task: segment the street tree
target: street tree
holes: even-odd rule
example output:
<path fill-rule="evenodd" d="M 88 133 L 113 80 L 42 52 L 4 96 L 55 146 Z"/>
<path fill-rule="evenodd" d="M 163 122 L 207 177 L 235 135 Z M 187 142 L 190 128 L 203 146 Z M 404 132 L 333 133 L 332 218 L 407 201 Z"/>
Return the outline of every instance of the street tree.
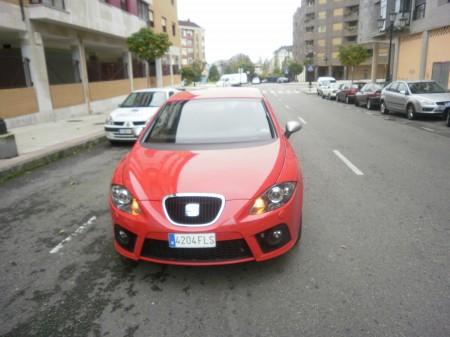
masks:
<path fill-rule="evenodd" d="M 156 33 L 151 30 L 146 28 L 143 28 L 137 32 L 133 34 L 127 39 L 127 43 L 129 50 L 140 58 L 148 62 L 149 64 L 153 62 L 157 59 L 162 57 L 169 49 L 172 44 L 169 40 L 169 36 L 165 33 Z"/>
<path fill-rule="evenodd" d="M 354 70 L 355 66 L 359 65 L 367 59 L 370 55 L 367 49 L 360 45 L 356 44 L 345 46 L 340 46 L 339 51 L 338 57 L 342 65 L 346 66 L 351 68 L 351 79 L 353 82 Z"/>
<path fill-rule="evenodd" d="M 220 79 L 220 75 L 218 70 L 216 66 L 217 65 L 212 65 L 210 69 L 209 70 L 208 80 L 211 81 L 215 82 L 219 80 Z"/>
<path fill-rule="evenodd" d="M 294 61 L 291 61 L 288 66 L 288 73 L 291 80 L 296 78 L 299 74 L 303 72 L 303 66 L 300 64 Z"/>
<path fill-rule="evenodd" d="M 225 74 L 234 73 L 238 73 L 240 68 L 244 72 L 248 74 L 251 79 L 254 75 L 255 71 L 255 67 L 249 56 L 248 56 L 244 54 L 237 54 L 228 60 L 226 65 L 224 71 Z"/>
<path fill-rule="evenodd" d="M 194 61 L 192 65 L 186 66 L 181 69 L 181 75 L 183 80 L 185 80 L 188 85 L 192 83 L 193 82 L 197 82 L 201 81 L 202 75 L 205 65 L 203 62 L 199 61 Z"/>

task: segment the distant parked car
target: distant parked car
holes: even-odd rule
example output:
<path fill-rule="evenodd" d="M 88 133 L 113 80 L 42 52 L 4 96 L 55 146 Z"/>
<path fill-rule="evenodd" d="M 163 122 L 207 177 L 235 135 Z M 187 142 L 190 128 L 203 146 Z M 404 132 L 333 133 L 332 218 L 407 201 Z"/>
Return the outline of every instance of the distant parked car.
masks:
<path fill-rule="evenodd" d="M 319 77 L 317 81 L 317 88 L 316 86 L 317 93 L 319 96 L 323 96 L 323 91 L 322 91 L 324 87 L 328 87 L 330 84 L 331 83 L 336 83 L 336 79 L 332 77 Z"/>
<path fill-rule="evenodd" d="M 331 100 L 336 98 L 336 96 L 338 89 L 339 86 L 336 82 L 332 82 L 327 85 L 322 87 L 322 98 Z"/>
<path fill-rule="evenodd" d="M 277 79 L 277 83 L 288 83 L 289 81 L 289 79 L 285 77 L 278 77 Z"/>
<path fill-rule="evenodd" d="M 360 82 L 355 82 L 353 83 L 346 83 L 341 86 L 336 95 L 336 101 L 344 102 L 348 104 L 354 102 L 354 98 L 356 94 L 365 84 L 366 83 Z"/>
<path fill-rule="evenodd" d="M 369 83 L 365 85 L 356 93 L 354 98 L 356 106 L 364 106 L 370 110 L 376 107 L 380 107 L 380 100 L 382 85 L 373 83 Z"/>
<path fill-rule="evenodd" d="M 261 82 L 260 78 L 258 77 L 254 77 L 252 80 L 252 84 L 260 84 Z"/>
<path fill-rule="evenodd" d="M 169 97 L 178 92 L 178 90 L 171 88 L 155 88 L 153 89 L 146 89 L 133 91 L 116 110 L 110 113 L 105 123 L 104 127 L 107 139 L 112 143 L 120 141 L 134 141 L 150 119 L 154 116 L 161 106 L 166 102 Z"/>
<path fill-rule="evenodd" d="M 450 110 L 450 93 L 434 81 L 394 81 L 383 89 L 381 95 L 380 112 L 385 114 L 391 111 L 402 112 L 406 114 L 407 118 L 411 120 L 416 118 L 419 114 L 429 115 L 447 116 Z"/>

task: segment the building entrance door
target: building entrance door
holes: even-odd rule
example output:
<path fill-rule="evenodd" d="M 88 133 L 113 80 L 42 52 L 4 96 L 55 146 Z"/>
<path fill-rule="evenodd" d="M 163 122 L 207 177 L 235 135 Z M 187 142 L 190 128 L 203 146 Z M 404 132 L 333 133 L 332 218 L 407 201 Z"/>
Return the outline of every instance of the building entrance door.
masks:
<path fill-rule="evenodd" d="M 442 87 L 450 89 L 449 74 L 450 76 L 450 62 L 435 62 L 434 64 L 433 62 L 432 73 L 432 80 L 433 80 L 439 83 Z"/>

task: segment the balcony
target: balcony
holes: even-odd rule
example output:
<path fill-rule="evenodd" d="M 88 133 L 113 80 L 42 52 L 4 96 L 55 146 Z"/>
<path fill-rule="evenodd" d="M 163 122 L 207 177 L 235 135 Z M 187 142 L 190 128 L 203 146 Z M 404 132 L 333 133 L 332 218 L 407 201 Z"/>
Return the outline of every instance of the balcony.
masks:
<path fill-rule="evenodd" d="M 18 31 L 26 31 L 26 26 L 24 21 L 23 21 L 21 12 L 19 6 L 15 5 L 9 3 L 4 1 L 0 1 L 0 32 L 7 31 L 5 32 Z"/>
<path fill-rule="evenodd" d="M 64 26 L 106 34 L 122 38 L 126 38 L 140 29 L 147 26 L 147 22 L 136 15 L 131 14 L 111 5 L 98 1 L 75 1 L 53 0 L 30 0 L 29 11 L 30 20 L 41 21 Z"/>

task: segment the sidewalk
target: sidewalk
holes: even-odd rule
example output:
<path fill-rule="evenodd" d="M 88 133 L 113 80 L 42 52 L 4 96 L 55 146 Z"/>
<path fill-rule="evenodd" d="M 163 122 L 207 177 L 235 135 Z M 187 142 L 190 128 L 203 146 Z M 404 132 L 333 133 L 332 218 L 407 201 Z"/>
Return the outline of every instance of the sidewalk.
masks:
<path fill-rule="evenodd" d="M 70 152 L 105 140 L 105 135 L 103 126 L 108 112 L 93 114 L 73 117 L 69 119 L 52 122 L 41 123 L 23 127 L 10 129 L 7 131 L 15 135 L 19 156 L 11 159 L 0 159 L 0 182 L 17 173 L 32 168 L 66 155 Z"/>

